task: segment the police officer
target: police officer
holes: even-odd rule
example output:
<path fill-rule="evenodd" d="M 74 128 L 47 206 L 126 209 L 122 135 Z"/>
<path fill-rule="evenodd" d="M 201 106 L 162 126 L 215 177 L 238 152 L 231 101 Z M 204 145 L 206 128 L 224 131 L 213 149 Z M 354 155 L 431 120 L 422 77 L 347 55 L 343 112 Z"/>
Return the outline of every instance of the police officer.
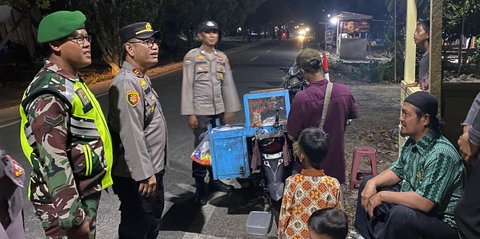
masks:
<path fill-rule="evenodd" d="M 213 21 L 204 21 L 198 27 L 198 36 L 202 43 L 201 47 L 190 50 L 184 58 L 183 71 L 181 110 L 181 114 L 187 116 L 187 121 L 189 126 L 193 131 L 195 138 L 194 145 L 197 146 L 200 142 L 199 136 L 206 131 L 208 123 L 212 123 L 214 127 L 216 119 L 220 119 L 222 123 L 231 123 L 235 112 L 239 111 L 241 107 L 227 56 L 222 52 L 216 49 L 215 46 L 218 41 L 218 24 Z M 218 180 L 213 180 L 212 168 L 204 166 L 192 161 L 192 175 L 195 180 L 196 191 L 195 196 L 195 201 L 202 206 L 206 204 L 205 182 L 204 179 L 208 169 L 210 178 L 209 185 L 210 191 L 220 191 L 229 192 L 234 188 Z"/>
<path fill-rule="evenodd" d="M 118 195 L 121 202 L 121 221 L 119 227 L 119 238 L 158 238 L 160 221 L 164 206 L 164 194 L 163 177 L 165 170 L 167 151 L 167 126 L 157 93 L 153 88 L 149 77 L 145 75 L 146 71 L 158 62 L 159 47 L 157 43 L 158 31 L 154 31 L 149 22 L 139 22 L 124 27 L 119 31 L 124 53 L 124 60 L 120 72 L 112 82 L 109 93 L 109 124 L 111 128 L 115 151 L 114 152 L 115 164 L 113 168 L 114 192 Z"/>
<path fill-rule="evenodd" d="M 37 40 L 49 51 L 48 59 L 25 91 L 20 107 L 21 123 L 20 130 L 22 149 L 32 166 L 29 190 L 29 197 L 43 226 L 47 238 L 95 238 L 95 220 L 102 189 L 112 185 L 110 173 L 112 161 L 112 148 L 110 134 L 100 105 L 78 73 L 80 69 L 91 64 L 90 36 L 84 27 L 86 17 L 79 11 L 58 11 L 44 17 L 39 24 Z"/>
<path fill-rule="evenodd" d="M 19 239 L 24 239 L 25 237 L 22 208 L 24 204 L 23 202 L 22 193 L 23 184 L 25 176 L 23 167 L 14 160 L 11 156 L 6 154 L 3 150 L 0 150 L 0 225 L 0 238 Z"/>

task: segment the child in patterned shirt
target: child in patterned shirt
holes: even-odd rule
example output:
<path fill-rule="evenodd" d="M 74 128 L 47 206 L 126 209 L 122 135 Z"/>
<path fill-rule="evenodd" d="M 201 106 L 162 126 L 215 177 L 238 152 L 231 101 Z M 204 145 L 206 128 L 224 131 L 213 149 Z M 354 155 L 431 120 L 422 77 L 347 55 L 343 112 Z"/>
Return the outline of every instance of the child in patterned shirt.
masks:
<path fill-rule="evenodd" d="M 335 208 L 324 208 L 316 211 L 311 215 L 308 221 L 308 227 L 310 234 L 310 239 L 345 239 L 348 234 L 348 219 L 346 214 L 342 210 Z"/>
<path fill-rule="evenodd" d="M 300 134 L 298 140 L 299 148 L 297 153 L 303 168 L 300 174 L 293 175 L 287 178 L 280 212 L 278 231 L 278 239 L 284 239 L 309 238 L 309 231 L 307 222 L 311 214 L 319 209 L 326 208 L 337 208 L 342 209 L 340 184 L 338 180 L 332 177 L 326 176 L 319 166 L 326 156 L 329 148 L 329 140 L 328 136 L 322 129 L 313 127 L 304 129 Z"/>

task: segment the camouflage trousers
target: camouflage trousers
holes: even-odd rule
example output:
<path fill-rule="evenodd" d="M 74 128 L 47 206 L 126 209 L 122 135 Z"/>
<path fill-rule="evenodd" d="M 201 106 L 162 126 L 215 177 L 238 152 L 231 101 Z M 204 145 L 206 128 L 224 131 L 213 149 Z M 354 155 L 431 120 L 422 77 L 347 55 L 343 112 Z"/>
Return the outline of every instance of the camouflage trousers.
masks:
<path fill-rule="evenodd" d="M 61 228 L 59 224 L 57 213 L 53 203 L 49 203 L 47 204 L 32 200 L 32 203 L 35 209 L 35 212 L 38 218 L 40 219 L 47 239 L 67 239 L 66 231 Z M 97 212 L 101 194 L 101 192 L 98 192 L 81 199 L 82 205 L 84 210 L 86 214 L 86 220 L 88 220 L 90 224 L 90 232 L 89 239 L 94 239 L 96 232 L 96 222 Z"/>

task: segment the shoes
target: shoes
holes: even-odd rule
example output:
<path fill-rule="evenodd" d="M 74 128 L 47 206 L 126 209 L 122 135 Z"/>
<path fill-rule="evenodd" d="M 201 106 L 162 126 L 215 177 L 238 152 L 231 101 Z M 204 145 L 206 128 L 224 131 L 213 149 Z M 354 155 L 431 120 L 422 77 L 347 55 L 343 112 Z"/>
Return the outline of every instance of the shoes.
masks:
<path fill-rule="evenodd" d="M 234 187 L 230 185 L 228 185 L 219 180 L 213 180 L 211 181 L 210 181 L 208 186 L 210 191 L 214 191 L 229 192 L 233 191 Z"/>
<path fill-rule="evenodd" d="M 194 200 L 195 198 L 195 203 L 201 206 L 206 205 L 207 203 L 207 199 L 205 189 L 205 182 L 202 180 L 204 179 L 196 179 L 195 182 L 195 186 L 196 190 Z"/>
<path fill-rule="evenodd" d="M 198 193 L 195 193 L 195 203 L 200 206 L 203 206 L 207 204 L 207 200 L 205 196 L 206 195 L 202 195 Z"/>

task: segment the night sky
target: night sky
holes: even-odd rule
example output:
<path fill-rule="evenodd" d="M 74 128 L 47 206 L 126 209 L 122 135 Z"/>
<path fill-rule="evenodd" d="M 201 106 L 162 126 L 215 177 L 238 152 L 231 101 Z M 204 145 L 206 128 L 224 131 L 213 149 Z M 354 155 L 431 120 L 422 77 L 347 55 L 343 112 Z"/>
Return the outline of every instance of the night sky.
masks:
<path fill-rule="evenodd" d="M 387 20 L 389 15 L 385 4 L 385 0 L 289 0 L 294 2 L 300 8 L 303 13 L 298 14 L 307 17 L 318 15 L 322 15 L 323 9 L 325 9 L 325 13 L 338 13 L 341 11 L 347 11 L 364 14 L 371 15 L 376 19 L 380 19 Z"/>

